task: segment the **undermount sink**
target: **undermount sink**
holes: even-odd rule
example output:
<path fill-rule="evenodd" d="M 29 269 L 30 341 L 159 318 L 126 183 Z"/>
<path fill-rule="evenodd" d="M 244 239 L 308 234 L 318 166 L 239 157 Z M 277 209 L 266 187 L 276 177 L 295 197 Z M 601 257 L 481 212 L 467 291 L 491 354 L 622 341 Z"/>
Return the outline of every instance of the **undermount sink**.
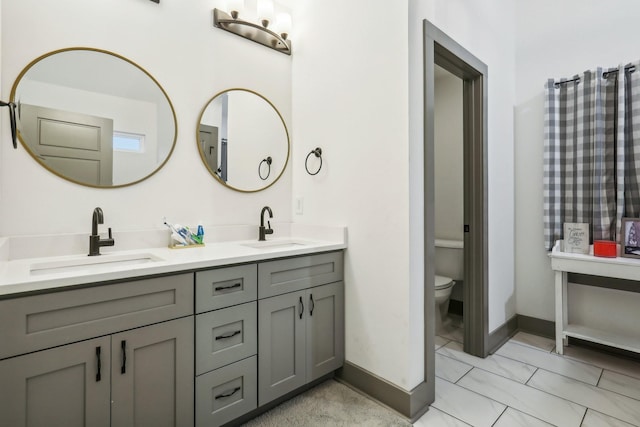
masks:
<path fill-rule="evenodd" d="M 300 248 L 308 245 L 307 243 L 299 241 L 289 240 L 268 240 L 266 241 L 261 241 L 250 243 L 246 243 L 242 245 L 244 246 L 256 249 L 289 249 Z"/>
<path fill-rule="evenodd" d="M 61 273 L 102 271 L 106 269 L 123 267 L 162 261 L 162 259 L 152 254 L 144 253 L 134 253 L 132 254 L 105 254 L 98 256 L 85 256 L 68 259 L 53 261 L 38 262 L 30 265 L 30 275 L 39 275 Z"/>

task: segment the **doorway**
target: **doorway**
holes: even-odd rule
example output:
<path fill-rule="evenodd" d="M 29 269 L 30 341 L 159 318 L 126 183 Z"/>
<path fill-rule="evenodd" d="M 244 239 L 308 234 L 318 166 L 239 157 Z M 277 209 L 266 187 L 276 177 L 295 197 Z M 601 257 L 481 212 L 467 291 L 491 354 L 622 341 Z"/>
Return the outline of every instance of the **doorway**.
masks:
<path fill-rule="evenodd" d="M 464 351 L 475 356 L 486 357 L 489 351 L 488 314 L 488 256 L 487 221 L 488 217 L 487 162 L 487 87 L 488 69 L 486 65 L 425 19 L 424 24 L 424 192 L 424 252 L 427 260 L 434 260 L 436 231 L 435 226 L 435 130 L 436 125 L 434 109 L 435 85 L 435 67 L 438 66 L 462 80 L 462 128 L 463 150 L 461 166 L 463 172 L 463 239 L 464 263 L 463 318 L 464 332 L 463 343 Z M 432 373 L 435 368 L 435 356 L 434 352 L 435 336 L 434 316 L 428 313 L 436 310 L 434 291 L 435 267 L 433 262 L 425 262 L 425 373 Z"/>

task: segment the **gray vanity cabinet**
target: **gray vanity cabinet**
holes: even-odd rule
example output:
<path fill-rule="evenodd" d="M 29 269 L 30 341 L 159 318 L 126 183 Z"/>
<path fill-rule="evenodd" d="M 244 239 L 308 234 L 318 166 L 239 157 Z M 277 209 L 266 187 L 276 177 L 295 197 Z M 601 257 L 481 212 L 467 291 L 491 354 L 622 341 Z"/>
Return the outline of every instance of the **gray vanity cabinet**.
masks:
<path fill-rule="evenodd" d="M 259 353 L 259 405 L 263 405 L 275 399 L 341 367 L 344 361 L 344 287 L 341 281 L 333 283 L 264 299 L 259 301 L 258 325 Z"/>
<path fill-rule="evenodd" d="M 111 356 L 110 347 L 111 339 L 107 336 L 59 347 L 5 360 L 0 362 L 0 426 L 5 427 L 40 426 L 58 426 L 78 427 L 87 426 L 110 427 L 110 386 Z"/>
<path fill-rule="evenodd" d="M 0 376 L 3 380 L 0 389 L 0 426 L 14 427 L 31 426 L 99 426 L 138 427 L 185 426 L 193 424 L 193 319 L 188 317 L 91 340 L 84 341 L 5 360 L 0 362 Z"/>
<path fill-rule="evenodd" d="M 257 408 L 257 355 L 258 350 L 257 337 L 257 264 L 253 263 L 196 272 L 195 281 L 196 307 L 196 353 L 195 386 L 196 392 L 195 409 L 196 427 L 215 427 L 220 426 Z"/>
<path fill-rule="evenodd" d="M 307 381 L 312 381 L 328 373 L 336 370 L 342 366 L 344 362 L 344 285 L 342 281 L 318 287 L 308 290 L 309 314 L 307 318 L 306 329 L 307 344 L 306 348 Z"/>
<path fill-rule="evenodd" d="M 306 384 L 306 319 L 303 312 L 306 299 L 306 291 L 299 291 L 264 299 L 259 301 L 258 326 L 259 352 L 259 405 L 265 404 L 276 398 L 296 389 Z"/>
<path fill-rule="evenodd" d="M 171 427 L 192 426 L 194 417 L 193 410 L 193 378 L 194 354 L 193 317 L 187 317 L 116 334 L 112 336 L 111 351 L 112 366 L 111 371 L 111 425 L 115 427 Z"/>
<path fill-rule="evenodd" d="M 53 426 L 181 427 L 193 425 L 194 349 L 193 274 L 183 274 L 10 299 L 0 301 L 0 318 L 11 313 L 1 329 L 0 370 L 0 427 Z"/>

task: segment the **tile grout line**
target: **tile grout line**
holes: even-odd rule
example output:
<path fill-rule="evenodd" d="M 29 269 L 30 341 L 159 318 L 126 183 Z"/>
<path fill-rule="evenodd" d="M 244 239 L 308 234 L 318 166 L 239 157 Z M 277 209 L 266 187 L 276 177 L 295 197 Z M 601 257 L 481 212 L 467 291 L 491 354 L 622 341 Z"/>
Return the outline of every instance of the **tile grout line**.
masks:
<path fill-rule="evenodd" d="M 496 419 L 492 424 L 491 427 L 495 426 L 495 425 L 505 413 L 510 407 L 510 406 L 505 405 L 505 409 L 502 412 Z"/>
<path fill-rule="evenodd" d="M 529 387 L 533 388 L 535 387 L 531 387 L 529 384 L 530 381 L 533 377 L 538 371 L 538 370 L 542 368 L 537 367 L 536 368 L 532 375 L 527 380 L 524 384 L 524 385 Z"/>
<path fill-rule="evenodd" d="M 473 366 L 472 367 L 471 369 L 470 369 L 463 375 L 454 383 L 452 384 L 460 386 L 458 384 L 459 380 L 460 381 L 472 371 L 477 368 Z M 465 387 L 459 386 L 463 388 Z M 486 396 L 482 395 L 485 397 L 488 397 Z M 479 393 L 478 393 L 476 394 L 481 394 Z M 471 391 L 470 389 L 469 391 Z"/>
<path fill-rule="evenodd" d="M 604 374 L 605 369 L 603 368 L 602 367 L 600 374 L 600 376 L 599 376 L 595 386 L 598 387 L 599 387 L 600 381 L 601 381 Z"/>
<path fill-rule="evenodd" d="M 468 426 L 473 427 L 473 425 L 468 423 L 461 419 L 449 413 L 439 409 L 435 408 L 436 409 L 444 414 L 445 414 L 464 424 Z"/>
<path fill-rule="evenodd" d="M 583 415 L 580 423 L 579 426 L 582 426 L 584 423 L 584 421 L 586 417 L 586 415 L 590 408 L 588 407 L 587 407 Z"/>

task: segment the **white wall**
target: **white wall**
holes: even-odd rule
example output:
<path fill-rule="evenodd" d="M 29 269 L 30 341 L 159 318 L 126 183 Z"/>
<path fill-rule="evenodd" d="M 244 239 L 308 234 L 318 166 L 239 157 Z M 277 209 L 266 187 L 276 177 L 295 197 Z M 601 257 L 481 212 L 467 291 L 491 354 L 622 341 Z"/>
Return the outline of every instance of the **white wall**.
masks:
<path fill-rule="evenodd" d="M 410 97 L 411 123 L 410 127 L 411 215 L 411 230 L 412 282 L 417 293 L 411 299 L 418 298 L 417 287 L 422 279 L 421 259 L 422 255 L 422 182 L 423 132 L 421 128 L 423 83 L 422 78 L 422 20 L 427 19 L 472 54 L 488 66 L 488 196 L 489 330 L 493 331 L 516 314 L 514 276 L 514 166 L 513 107 L 515 99 L 515 3 L 510 0 L 432 0 L 428 1 L 410 0 Z"/>
<path fill-rule="evenodd" d="M 197 149 L 196 130 L 200 111 L 213 95 L 225 89 L 236 87 L 251 89 L 264 95 L 278 108 L 289 127 L 291 120 L 291 58 L 212 26 L 212 8 L 221 6 L 222 0 L 177 1 L 112 0 L 105 2 L 90 2 L 83 0 L 61 0 L 53 3 L 34 0 L 15 0 L 2 2 L 1 21 L 2 38 L 1 99 L 8 99 L 12 85 L 21 70 L 38 56 L 56 49 L 78 46 L 94 47 L 115 52 L 128 58 L 149 72 L 162 85 L 172 102 L 177 115 L 178 133 L 176 148 L 165 167 L 149 179 L 137 185 L 120 189 L 94 189 L 76 185 L 61 179 L 40 167 L 20 146 L 17 151 L 10 148 L 6 111 L 2 110 L 2 140 L 0 146 L 0 236 L 73 232 L 89 232 L 91 211 L 100 205 L 105 213 L 105 225 L 113 228 L 117 245 L 117 231 L 162 227 L 162 217 L 185 224 L 196 224 L 199 219 L 206 224 L 258 224 L 260 209 L 266 204 L 273 208 L 275 221 L 291 221 L 291 169 L 286 171 L 281 181 L 266 191 L 252 194 L 238 193 L 225 188 L 212 177 L 202 163 Z"/>
<path fill-rule="evenodd" d="M 293 158 L 293 197 L 303 197 L 304 214 L 293 218 L 299 222 L 348 226 L 349 244 L 345 261 L 346 305 L 346 356 L 347 360 L 409 391 L 422 380 L 422 322 L 413 322 L 410 304 L 412 296 L 409 274 L 408 167 L 407 3 L 378 0 L 313 0 L 299 3 L 294 15 L 293 102 L 293 140 L 297 143 Z M 324 163 L 319 175 L 309 176 L 304 169 L 305 156 L 316 147 L 322 147 Z"/>
<path fill-rule="evenodd" d="M 605 3 L 597 0 L 517 1 L 516 16 L 517 31 L 515 128 L 516 142 L 516 268 L 517 313 L 547 320 L 554 320 L 554 299 L 553 276 L 543 239 L 543 115 L 544 111 L 543 94 L 544 84 L 548 78 L 568 77 L 599 66 L 607 67 L 638 60 L 640 56 L 637 46 L 637 18 L 640 14 L 640 3 L 632 0 L 612 0 Z M 602 292 L 594 288 L 582 286 L 572 289 L 573 309 L 582 321 L 593 321 L 593 325 L 602 323 L 597 317 L 598 313 L 588 307 L 597 301 L 596 306 L 618 306 L 617 301 L 625 297 L 618 292 Z M 618 323 L 623 328 L 625 323 L 637 324 L 639 319 L 637 313 Z"/>
<path fill-rule="evenodd" d="M 409 391 L 424 379 L 422 199 L 422 19 L 426 17 L 489 65 L 489 231 L 490 329 L 498 327 L 515 314 L 513 270 L 513 185 L 514 7 L 511 1 L 411 1 L 407 4 L 380 0 L 326 1 L 302 2 L 296 9 L 293 70 L 293 138 L 298 145 L 293 157 L 293 196 L 303 198 L 304 214 L 293 218 L 297 222 L 347 225 L 349 229 L 349 247 L 346 257 L 346 326 L 347 360 Z M 304 172 L 304 156 L 317 145 L 323 149 L 324 165 L 320 175 L 312 177 Z"/>

